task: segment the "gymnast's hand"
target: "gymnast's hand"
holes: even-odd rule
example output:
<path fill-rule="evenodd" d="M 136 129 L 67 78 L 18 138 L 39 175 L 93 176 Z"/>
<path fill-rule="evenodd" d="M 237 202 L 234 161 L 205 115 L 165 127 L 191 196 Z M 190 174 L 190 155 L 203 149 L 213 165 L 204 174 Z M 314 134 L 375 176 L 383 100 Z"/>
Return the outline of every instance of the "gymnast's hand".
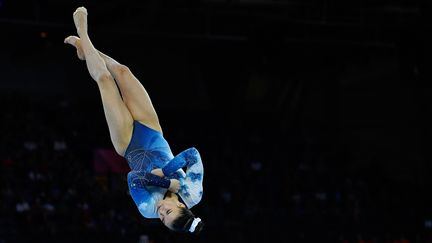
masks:
<path fill-rule="evenodd" d="M 170 179 L 170 183 L 171 181 L 169 188 L 167 189 L 173 193 L 177 193 L 179 191 L 180 187 L 180 182 L 176 179 Z"/>
<path fill-rule="evenodd" d="M 150 172 L 155 175 L 163 178 L 164 177 L 164 173 L 163 173 L 162 169 L 158 168 L 156 169 L 154 169 Z"/>

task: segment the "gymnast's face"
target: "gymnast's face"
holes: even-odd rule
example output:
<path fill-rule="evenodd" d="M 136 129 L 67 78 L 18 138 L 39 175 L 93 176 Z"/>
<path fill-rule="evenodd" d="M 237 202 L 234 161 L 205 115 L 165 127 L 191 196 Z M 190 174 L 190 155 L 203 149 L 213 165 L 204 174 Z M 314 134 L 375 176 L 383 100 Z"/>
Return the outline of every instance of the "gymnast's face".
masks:
<path fill-rule="evenodd" d="M 164 224 L 166 226 L 171 229 L 172 222 L 179 216 L 180 210 L 180 209 L 185 207 L 185 205 L 175 200 L 169 199 L 165 199 L 158 202 L 157 207 L 159 217 Z"/>

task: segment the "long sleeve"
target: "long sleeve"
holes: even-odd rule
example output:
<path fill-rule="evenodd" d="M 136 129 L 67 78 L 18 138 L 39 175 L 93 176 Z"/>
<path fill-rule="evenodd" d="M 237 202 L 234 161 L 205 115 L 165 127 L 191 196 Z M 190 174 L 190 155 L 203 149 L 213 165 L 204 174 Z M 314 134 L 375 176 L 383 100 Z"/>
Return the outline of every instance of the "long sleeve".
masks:
<path fill-rule="evenodd" d="M 167 165 L 162 168 L 162 170 L 165 176 L 169 176 L 171 175 L 178 170 L 186 166 L 188 170 L 195 165 L 202 167 L 202 165 L 200 157 L 198 150 L 193 147 L 182 152 L 173 158 Z"/>
<path fill-rule="evenodd" d="M 202 197 L 203 193 L 203 185 L 202 187 L 204 171 L 202 161 L 198 150 L 194 148 L 190 148 L 180 153 L 170 161 L 167 165 L 162 168 L 162 170 L 165 176 L 169 176 L 176 175 L 176 171 L 182 172 L 181 168 L 187 166 L 186 174 L 183 178 L 179 178 L 181 185 L 179 192 L 179 194 L 189 209 L 198 203 L 199 203 Z"/>
<path fill-rule="evenodd" d="M 128 172 L 128 185 L 131 197 L 135 203 L 139 211 L 144 217 L 149 218 L 158 218 L 157 206 L 157 202 L 163 199 L 166 189 L 158 186 L 164 186 L 159 179 L 164 179 L 162 178 L 156 179 L 149 173 L 143 173 L 134 171 Z M 151 185 L 156 186 L 152 188 L 144 187 L 146 185 Z"/>
<path fill-rule="evenodd" d="M 143 188 L 146 186 L 155 186 L 165 188 L 169 188 L 170 184 L 170 180 L 165 178 L 162 178 L 153 174 L 146 172 L 130 171 L 128 174 L 128 179 L 133 187 Z"/>

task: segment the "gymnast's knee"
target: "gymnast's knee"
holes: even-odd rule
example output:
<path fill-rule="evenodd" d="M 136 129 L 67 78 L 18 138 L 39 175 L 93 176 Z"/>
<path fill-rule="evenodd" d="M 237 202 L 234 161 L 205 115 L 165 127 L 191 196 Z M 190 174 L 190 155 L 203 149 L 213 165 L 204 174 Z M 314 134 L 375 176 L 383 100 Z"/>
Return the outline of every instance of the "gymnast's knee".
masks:
<path fill-rule="evenodd" d="M 122 76 L 127 74 L 130 73 L 130 69 L 125 65 L 121 64 L 118 64 L 113 67 L 114 70 L 113 70 L 116 76 Z"/>
<path fill-rule="evenodd" d="M 114 80 L 114 79 L 111 74 L 107 71 L 103 71 L 105 72 L 101 72 L 97 77 L 97 80 L 95 81 L 100 82 L 108 82 Z"/>

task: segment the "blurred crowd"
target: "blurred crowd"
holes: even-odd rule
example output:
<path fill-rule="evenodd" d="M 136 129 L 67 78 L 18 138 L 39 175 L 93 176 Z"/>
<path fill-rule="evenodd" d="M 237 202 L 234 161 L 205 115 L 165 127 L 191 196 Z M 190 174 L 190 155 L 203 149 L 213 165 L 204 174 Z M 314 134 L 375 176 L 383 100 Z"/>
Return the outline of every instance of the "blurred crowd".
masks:
<path fill-rule="evenodd" d="M 369 243 L 402 243 L 429 242 L 418 230 L 421 219 L 421 208 L 412 208 L 411 200 L 390 189 L 395 187 L 403 191 L 403 185 L 388 186 L 389 191 L 382 191 L 377 183 L 391 183 L 385 181 L 375 182 L 363 177 L 345 173 L 344 169 L 333 167 L 324 160 L 318 159 L 319 153 L 313 148 L 303 151 L 308 156 L 292 155 L 267 142 L 266 135 L 244 131 L 234 126 L 223 128 L 231 137 L 216 130 L 205 133 L 193 132 L 188 137 L 178 128 L 166 128 L 165 133 L 175 154 L 188 146 L 195 146 L 202 152 L 206 175 L 204 182 L 204 199 L 193 211 L 205 221 L 206 229 L 198 242 L 252 242 L 276 239 L 272 242 L 305 242 L 309 240 L 322 240 L 318 242 Z M 112 148 L 102 110 L 98 103 L 87 107 L 85 102 L 70 101 L 57 98 L 28 100 L 9 97 L 2 100 L 5 105 L 0 128 L 0 242 L 66 242 L 79 240 L 93 242 L 97 240 L 129 242 L 179 242 L 189 238 L 171 233 L 157 220 L 146 220 L 140 216 L 128 193 L 125 174 L 109 173 L 95 173 L 93 165 L 93 151 L 98 148 Z M 391 214 L 397 214 L 397 220 Z M 218 124 L 205 124 L 211 126 Z"/>

